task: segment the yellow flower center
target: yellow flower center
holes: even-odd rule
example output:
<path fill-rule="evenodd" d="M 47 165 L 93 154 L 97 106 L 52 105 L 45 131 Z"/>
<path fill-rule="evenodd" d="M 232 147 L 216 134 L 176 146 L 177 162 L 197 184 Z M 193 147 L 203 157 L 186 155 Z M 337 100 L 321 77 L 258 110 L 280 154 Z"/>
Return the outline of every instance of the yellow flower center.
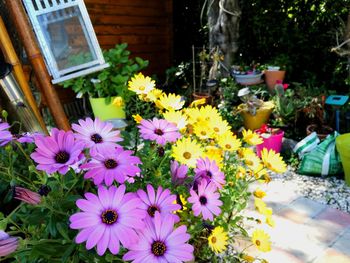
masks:
<path fill-rule="evenodd" d="M 261 244 L 262 243 L 258 240 L 255 241 L 257 242 L 255 242 L 257 246 L 260 246 Z"/>
<path fill-rule="evenodd" d="M 215 127 L 214 130 L 215 132 L 219 132 L 220 131 L 219 128 Z"/>
<path fill-rule="evenodd" d="M 145 87 L 144 86 L 140 86 L 139 89 L 140 91 L 144 91 L 145 89 Z"/>
<path fill-rule="evenodd" d="M 205 131 L 201 131 L 201 135 L 204 136 L 207 134 Z"/>
<path fill-rule="evenodd" d="M 217 240 L 215 236 L 214 235 L 211 239 L 211 241 L 212 243 L 216 243 Z"/>
<path fill-rule="evenodd" d="M 225 147 L 227 149 L 231 149 L 232 148 L 230 144 L 226 144 Z"/>
<path fill-rule="evenodd" d="M 184 152 L 183 155 L 184 158 L 188 160 L 189 159 L 191 158 L 191 153 L 187 152 Z"/>
<path fill-rule="evenodd" d="M 251 166 L 253 165 L 253 162 L 251 160 L 247 160 L 245 161 L 246 165 Z"/>

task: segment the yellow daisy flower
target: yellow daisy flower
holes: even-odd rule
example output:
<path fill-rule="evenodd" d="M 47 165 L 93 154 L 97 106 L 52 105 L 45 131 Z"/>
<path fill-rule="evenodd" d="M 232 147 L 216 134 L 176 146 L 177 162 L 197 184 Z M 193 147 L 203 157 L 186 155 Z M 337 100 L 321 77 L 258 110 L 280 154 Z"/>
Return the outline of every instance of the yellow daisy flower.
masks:
<path fill-rule="evenodd" d="M 248 143 L 248 144 L 253 146 L 256 145 L 263 143 L 263 141 L 261 137 L 257 134 L 251 131 L 252 130 L 247 130 L 243 129 L 242 134 L 243 136 L 243 140 Z"/>
<path fill-rule="evenodd" d="M 254 196 L 261 199 L 265 197 L 266 196 L 266 192 L 265 192 L 259 188 L 258 188 L 254 191 L 253 195 L 254 193 Z"/>
<path fill-rule="evenodd" d="M 264 167 L 262 163 L 260 166 L 256 167 L 256 168 L 253 172 L 255 178 L 258 179 L 263 179 L 265 182 L 266 175 L 269 176 L 268 173 L 268 172 Z M 268 183 L 267 181 L 266 183 Z"/>
<path fill-rule="evenodd" d="M 188 120 L 191 125 L 193 125 L 198 122 L 203 121 L 205 121 L 205 119 L 201 112 L 198 108 L 187 108 L 185 109 L 185 113 L 188 117 Z"/>
<path fill-rule="evenodd" d="M 201 157 L 203 153 L 203 150 L 199 144 L 195 141 L 190 138 L 187 138 L 183 137 L 182 139 L 177 141 L 175 145 L 172 146 L 172 155 L 175 159 L 176 160 L 182 164 L 185 164 L 193 169 L 196 165 L 197 159 Z"/>
<path fill-rule="evenodd" d="M 156 102 L 155 101 L 157 107 L 162 110 L 162 109 L 169 110 L 180 110 L 183 106 L 185 102 L 180 95 L 173 94 L 171 93 L 167 95 L 168 94 L 163 93 L 158 99 Z"/>
<path fill-rule="evenodd" d="M 155 88 L 153 89 L 149 92 L 148 93 L 145 98 L 146 102 L 147 101 L 155 102 L 161 95 L 162 97 L 163 92 L 162 90 Z"/>
<path fill-rule="evenodd" d="M 173 201 L 173 204 L 179 204 L 181 207 L 182 208 L 175 211 L 174 212 L 174 213 L 179 212 L 177 213 L 182 213 L 182 212 L 187 210 L 187 205 L 186 207 L 187 202 L 183 195 L 180 194 L 177 198 L 181 199 L 179 200 L 177 199 Z"/>
<path fill-rule="evenodd" d="M 207 105 L 205 106 L 200 108 L 200 111 L 202 116 L 205 120 L 209 120 L 222 119 L 221 115 L 220 114 L 216 108 L 211 106 L 212 105 Z"/>
<path fill-rule="evenodd" d="M 264 214 L 265 211 L 267 207 L 266 203 L 259 198 L 254 198 L 254 205 L 256 209 L 260 214 Z"/>
<path fill-rule="evenodd" d="M 180 131 L 184 130 L 185 129 L 188 122 L 187 120 L 187 116 L 185 116 L 181 111 L 177 111 L 171 110 L 163 113 L 163 116 L 167 121 L 175 123 Z"/>
<path fill-rule="evenodd" d="M 190 105 L 189 107 L 197 107 L 206 103 L 206 98 L 201 98 L 203 99 L 198 99 L 193 101 Z"/>
<path fill-rule="evenodd" d="M 241 166 L 239 166 L 236 173 L 236 177 L 237 179 L 242 178 L 242 179 L 246 177 L 246 172 L 247 172 L 245 168 Z"/>
<path fill-rule="evenodd" d="M 204 158 L 207 157 L 212 161 L 215 161 L 219 168 L 221 169 L 223 166 L 223 151 L 219 148 L 215 146 L 207 146 L 205 149 L 205 151 L 202 157 Z"/>
<path fill-rule="evenodd" d="M 251 263 L 255 261 L 255 258 L 247 254 L 243 254 L 242 256 L 241 254 L 241 257 L 244 261 L 245 259 L 245 262 Z"/>
<path fill-rule="evenodd" d="M 240 158 L 245 158 L 245 157 L 253 154 L 254 155 L 255 153 L 253 149 L 251 148 L 246 148 L 245 147 L 238 149 L 237 152 Z"/>
<path fill-rule="evenodd" d="M 241 146 L 241 141 L 230 131 L 229 131 L 218 137 L 218 143 L 221 148 L 222 146 L 222 149 L 229 152 L 238 150 Z"/>
<path fill-rule="evenodd" d="M 113 100 L 112 104 L 118 107 L 120 107 L 124 106 L 124 102 L 122 97 L 117 97 Z"/>
<path fill-rule="evenodd" d="M 232 133 L 230 130 L 230 127 L 227 121 L 226 120 L 222 120 L 222 118 L 215 118 L 210 120 L 210 125 L 212 128 L 213 132 L 214 132 L 216 137 L 219 138 L 224 134 L 229 133 L 233 134 Z"/>
<path fill-rule="evenodd" d="M 252 235 L 252 240 L 253 244 L 257 247 L 259 251 L 266 252 L 270 251 L 271 250 L 271 246 L 270 237 L 264 230 L 258 229 L 254 231 Z"/>
<path fill-rule="evenodd" d="M 132 115 L 133 118 L 135 122 L 139 124 L 143 119 L 139 114 L 135 114 L 137 115 Z"/>
<path fill-rule="evenodd" d="M 210 126 L 208 122 L 206 121 L 199 121 L 201 122 L 196 122 L 193 126 L 193 131 L 196 136 L 202 140 L 213 138 L 214 134 L 213 135 L 213 131 Z"/>
<path fill-rule="evenodd" d="M 245 163 L 248 167 L 250 169 L 253 171 L 258 171 L 258 170 L 263 168 L 260 158 L 254 153 L 252 154 L 247 155 L 244 157 L 244 161 Z"/>
<path fill-rule="evenodd" d="M 216 253 L 220 253 L 226 250 L 227 246 L 228 235 L 227 233 L 222 227 L 218 226 L 219 227 L 215 227 L 208 238 L 208 243 L 210 248 Z"/>
<path fill-rule="evenodd" d="M 274 228 L 275 226 L 275 222 L 271 215 L 267 215 L 266 218 L 266 225 L 267 223 L 270 227 Z"/>
<path fill-rule="evenodd" d="M 261 157 L 264 164 L 268 169 L 273 171 L 277 173 L 284 173 L 286 170 L 286 164 L 283 160 L 279 153 L 275 153 L 275 151 L 271 150 L 268 151 L 265 147 L 261 152 Z"/>
<path fill-rule="evenodd" d="M 132 79 L 128 82 L 128 86 L 129 90 L 133 91 L 137 94 L 139 95 L 142 94 L 148 94 L 155 86 L 155 81 L 153 80 L 149 77 L 148 76 L 146 77 L 141 73 L 140 73 L 131 78 Z"/>

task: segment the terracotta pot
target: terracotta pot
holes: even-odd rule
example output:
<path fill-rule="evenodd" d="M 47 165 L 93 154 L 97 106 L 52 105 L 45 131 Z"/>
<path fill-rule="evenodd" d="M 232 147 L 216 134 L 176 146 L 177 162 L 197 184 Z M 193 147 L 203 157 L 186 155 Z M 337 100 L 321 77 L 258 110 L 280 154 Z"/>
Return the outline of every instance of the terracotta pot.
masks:
<path fill-rule="evenodd" d="M 306 127 L 306 134 L 309 135 L 313 132 L 315 131 L 316 132 L 318 137 L 320 140 L 321 141 L 325 139 L 329 134 L 333 133 L 334 129 L 331 127 L 327 125 L 322 125 L 320 130 L 319 125 L 315 124 L 311 124 Z"/>
<path fill-rule="evenodd" d="M 283 81 L 285 77 L 286 71 L 278 70 L 266 70 L 265 73 L 265 81 L 268 87 L 270 93 L 273 94 L 274 94 L 274 87 L 276 83 L 277 80 L 279 80 Z"/>
<path fill-rule="evenodd" d="M 207 93 L 200 93 L 196 92 L 198 93 L 192 93 L 193 99 L 193 100 L 197 100 L 205 98 L 206 99 L 206 103 L 203 105 L 212 105 L 213 103 L 213 97 Z"/>

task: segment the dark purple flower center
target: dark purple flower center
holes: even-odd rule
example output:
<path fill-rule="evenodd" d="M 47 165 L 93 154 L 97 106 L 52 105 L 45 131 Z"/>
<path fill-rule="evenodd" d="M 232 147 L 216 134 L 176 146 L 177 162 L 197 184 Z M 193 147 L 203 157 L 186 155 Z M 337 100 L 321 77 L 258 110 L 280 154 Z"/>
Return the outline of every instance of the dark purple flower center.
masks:
<path fill-rule="evenodd" d="M 154 243 L 153 241 L 152 248 L 152 253 L 156 256 L 163 256 L 165 253 L 167 248 L 165 244 L 161 241 L 155 241 Z"/>
<path fill-rule="evenodd" d="M 151 207 L 150 205 L 148 209 L 147 210 L 148 214 L 152 217 L 154 217 L 156 211 L 160 212 L 160 210 L 157 206 L 153 205 Z"/>
<path fill-rule="evenodd" d="M 109 210 L 104 211 L 101 216 L 103 223 L 110 225 L 115 223 L 117 221 L 118 217 L 118 215 L 116 211 L 112 210 L 109 209 Z"/>
<path fill-rule="evenodd" d="M 109 159 L 105 161 L 104 164 L 107 169 L 113 169 L 117 167 L 118 165 L 118 163 L 113 159 Z"/>
<path fill-rule="evenodd" d="M 206 171 L 206 175 L 210 178 L 212 177 L 212 173 L 210 171 Z"/>
<path fill-rule="evenodd" d="M 164 132 L 160 129 L 155 129 L 154 132 L 155 134 L 160 135 L 160 136 L 164 134 Z"/>
<path fill-rule="evenodd" d="M 57 163 L 61 163 L 61 164 L 65 163 L 69 160 L 70 156 L 69 153 L 68 153 L 65 151 L 60 151 L 56 154 L 55 159 L 55 160 Z"/>
<path fill-rule="evenodd" d="M 96 134 L 98 133 L 94 134 L 90 137 L 93 142 L 98 143 L 102 143 L 103 142 L 103 138 L 98 134 Z"/>
<path fill-rule="evenodd" d="M 199 200 L 201 204 L 202 205 L 206 205 L 207 203 L 207 198 L 204 196 L 200 196 Z"/>

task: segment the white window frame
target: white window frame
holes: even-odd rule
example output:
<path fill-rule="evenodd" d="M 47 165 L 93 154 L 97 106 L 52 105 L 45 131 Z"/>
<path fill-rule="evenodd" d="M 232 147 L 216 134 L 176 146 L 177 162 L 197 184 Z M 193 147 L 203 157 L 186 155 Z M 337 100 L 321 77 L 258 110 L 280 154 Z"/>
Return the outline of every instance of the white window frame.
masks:
<path fill-rule="evenodd" d="M 101 70 L 109 66 L 105 61 L 95 33 L 83 0 L 22 0 L 26 9 L 45 59 L 46 65 L 50 73 L 53 78 L 52 83 L 55 84 L 66 80 L 85 75 Z M 47 42 L 38 19 L 39 16 L 71 7 L 75 7 L 76 6 L 78 7 L 82 17 L 82 21 L 79 16 L 80 24 L 82 24 L 85 37 L 91 40 L 87 41 L 91 50 L 95 51 L 96 59 L 85 63 L 60 70 L 58 67 L 56 60 Z"/>

